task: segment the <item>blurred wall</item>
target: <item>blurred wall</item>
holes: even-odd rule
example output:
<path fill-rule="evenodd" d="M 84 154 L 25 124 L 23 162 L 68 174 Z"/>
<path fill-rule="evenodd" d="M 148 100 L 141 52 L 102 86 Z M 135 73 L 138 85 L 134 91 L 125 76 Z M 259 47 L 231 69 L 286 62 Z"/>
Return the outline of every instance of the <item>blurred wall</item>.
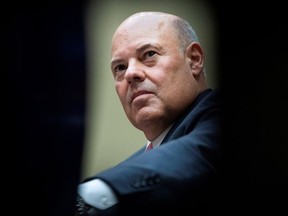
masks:
<path fill-rule="evenodd" d="M 112 74 L 110 70 L 110 44 L 113 33 L 119 24 L 126 18 L 132 14 L 139 11 L 153 10 L 171 13 L 178 15 L 190 22 L 198 34 L 199 39 L 203 46 L 206 60 L 206 70 L 211 87 L 217 87 L 218 83 L 217 78 L 217 57 L 216 53 L 217 29 L 213 8 L 207 1 L 194 0 L 189 2 L 183 0 L 151 1 L 127 1 L 107 0 L 100 3 L 97 1 L 88 1 L 86 8 L 86 32 L 88 72 L 87 85 L 87 118 L 85 146 L 83 155 L 82 174 L 83 179 L 96 173 L 119 162 L 141 147 L 146 144 L 146 139 L 143 133 L 132 126 L 126 117 L 114 88 L 114 82 Z"/>

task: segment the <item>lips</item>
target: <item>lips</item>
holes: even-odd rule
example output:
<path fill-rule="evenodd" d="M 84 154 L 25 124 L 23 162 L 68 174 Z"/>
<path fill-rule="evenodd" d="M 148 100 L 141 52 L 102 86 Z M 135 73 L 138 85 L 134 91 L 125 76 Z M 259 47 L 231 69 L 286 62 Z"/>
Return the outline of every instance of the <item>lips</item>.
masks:
<path fill-rule="evenodd" d="M 132 94 L 131 101 L 132 103 L 134 99 L 141 95 L 147 94 L 151 94 L 151 92 L 143 90 L 139 91 L 138 91 Z"/>

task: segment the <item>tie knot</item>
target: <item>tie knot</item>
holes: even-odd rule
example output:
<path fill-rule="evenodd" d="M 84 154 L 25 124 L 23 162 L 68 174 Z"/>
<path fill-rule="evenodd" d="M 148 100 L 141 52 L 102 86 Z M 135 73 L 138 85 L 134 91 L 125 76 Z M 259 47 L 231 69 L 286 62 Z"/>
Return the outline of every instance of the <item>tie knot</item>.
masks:
<path fill-rule="evenodd" d="M 147 151 L 153 149 L 153 144 L 151 142 L 147 145 L 146 150 Z"/>

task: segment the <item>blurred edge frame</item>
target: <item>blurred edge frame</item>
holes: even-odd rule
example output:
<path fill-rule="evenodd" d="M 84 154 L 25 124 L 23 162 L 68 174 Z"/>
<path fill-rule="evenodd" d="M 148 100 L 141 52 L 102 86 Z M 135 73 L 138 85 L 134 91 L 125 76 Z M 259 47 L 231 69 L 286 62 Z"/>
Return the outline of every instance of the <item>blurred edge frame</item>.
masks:
<path fill-rule="evenodd" d="M 8 87 L 8 107 L 9 117 L 6 125 L 10 133 L 5 142 L 5 151 L 9 157 L 5 159 L 5 179 L 3 185 L 9 189 L 9 193 L 5 194 L 6 201 L 5 206 L 16 214 L 25 212 L 28 206 L 30 215 L 56 216 L 73 215 L 74 209 L 74 197 L 80 176 L 84 133 L 85 107 L 85 81 L 86 77 L 85 58 L 85 43 L 83 27 L 83 8 L 85 1 L 71 1 L 63 7 L 51 2 L 48 6 L 22 5 L 9 5 L 5 23 L 4 47 L 6 48 L 7 66 L 11 83 Z M 237 3 L 206 1 L 214 7 L 219 29 L 219 57 L 220 84 L 223 95 L 224 111 L 224 141 L 227 162 L 225 172 L 226 178 L 225 187 L 234 192 L 227 192 L 234 200 L 232 205 L 243 212 L 254 203 L 254 209 L 264 212 L 273 208 L 276 212 L 284 209 L 282 195 L 286 195 L 288 178 L 287 146 L 285 141 L 287 138 L 286 127 L 281 124 L 287 122 L 287 104 L 285 99 L 287 90 L 287 71 L 285 43 L 286 39 L 284 32 L 284 8 L 279 2 L 261 3 L 261 10 L 244 1 Z M 12 202 L 17 194 L 21 196 L 21 200 L 16 204 Z M 275 11 L 274 16 L 268 16 L 268 11 Z M 255 200 L 259 200 L 260 205 L 255 204 Z M 244 203 L 240 194 L 245 197 Z M 27 195 L 33 199 L 26 199 Z M 232 202 L 226 199 L 227 204 Z"/>

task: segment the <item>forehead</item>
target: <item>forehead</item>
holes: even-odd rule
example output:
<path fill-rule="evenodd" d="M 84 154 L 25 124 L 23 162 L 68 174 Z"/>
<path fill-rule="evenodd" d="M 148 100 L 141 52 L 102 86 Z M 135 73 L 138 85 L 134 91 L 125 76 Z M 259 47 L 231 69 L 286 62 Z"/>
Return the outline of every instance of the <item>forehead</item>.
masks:
<path fill-rule="evenodd" d="M 137 46 L 141 46 L 141 44 L 149 43 L 153 44 L 154 43 L 175 43 L 175 35 L 174 30 L 171 25 L 171 23 L 168 17 L 164 18 L 165 17 L 144 16 L 146 17 L 140 17 L 127 19 L 124 23 L 122 23 L 116 31 L 113 37 L 112 42 L 112 53 L 122 48 L 120 47 L 126 48 L 131 47 L 136 48 Z"/>
<path fill-rule="evenodd" d="M 147 12 L 145 13 L 139 13 L 131 16 L 122 22 L 118 28 L 119 29 L 123 28 L 140 27 L 140 28 L 153 27 L 159 28 L 163 27 L 163 25 L 171 23 L 171 21 L 173 18 L 173 16 L 161 13 L 151 13 Z"/>

